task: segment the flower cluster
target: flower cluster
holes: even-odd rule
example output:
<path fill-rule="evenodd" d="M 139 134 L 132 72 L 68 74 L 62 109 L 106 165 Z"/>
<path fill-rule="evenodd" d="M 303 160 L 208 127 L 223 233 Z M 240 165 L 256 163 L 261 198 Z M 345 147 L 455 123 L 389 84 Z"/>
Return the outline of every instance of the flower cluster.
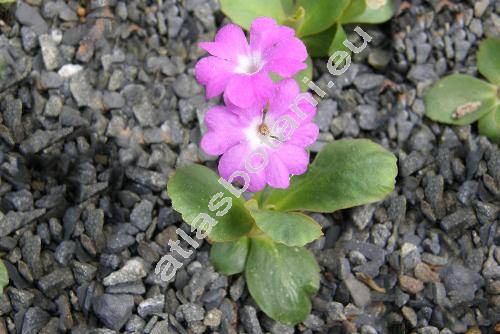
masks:
<path fill-rule="evenodd" d="M 271 18 L 258 18 L 252 23 L 249 43 L 241 27 L 231 24 L 226 25 L 217 34 L 214 42 L 204 42 L 199 45 L 211 55 L 198 61 L 195 70 L 197 79 L 206 89 L 206 95 L 209 99 L 223 94 L 225 105 L 213 107 L 205 114 L 205 122 L 209 131 L 202 137 L 201 147 L 207 154 L 216 156 L 222 155 L 218 166 L 220 175 L 227 180 L 233 180 L 235 172 L 247 170 L 249 178 L 246 188 L 253 192 L 262 190 L 266 185 L 276 188 L 288 188 L 291 174 L 298 175 L 306 172 L 309 161 L 308 153 L 305 148 L 312 144 L 317 138 L 319 129 L 312 121 L 316 110 L 316 102 L 310 94 L 301 94 L 299 87 L 292 77 L 300 71 L 306 68 L 307 51 L 303 43 L 296 37 L 293 29 L 279 25 Z M 270 75 L 271 71 L 284 79 L 274 84 Z"/>

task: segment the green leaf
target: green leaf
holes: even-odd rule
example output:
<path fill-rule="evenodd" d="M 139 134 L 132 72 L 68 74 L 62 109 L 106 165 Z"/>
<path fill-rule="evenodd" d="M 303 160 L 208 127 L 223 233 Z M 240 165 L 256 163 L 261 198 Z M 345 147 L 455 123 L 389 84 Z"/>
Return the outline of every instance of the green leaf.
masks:
<path fill-rule="evenodd" d="M 290 247 L 273 241 L 265 237 L 253 237 L 251 241 L 250 253 L 248 257 L 245 272 L 245 276 L 249 291 L 253 298 L 262 310 L 270 317 L 281 322 L 294 325 L 303 321 L 309 314 L 311 310 L 310 297 L 319 290 L 319 267 L 311 253 L 307 249 L 296 247 Z"/>
<path fill-rule="evenodd" d="M 335 141 L 326 145 L 318 155 L 305 174 L 293 178 L 290 186 L 287 190 L 273 189 L 264 201 L 264 208 L 273 208 L 279 211 L 299 211 L 330 212 L 381 200 L 394 189 L 395 179 L 397 171 L 396 159 L 394 155 L 377 144 L 365 139 L 345 140 Z"/>
<path fill-rule="evenodd" d="M 168 182 L 167 190 L 172 202 L 172 207 L 177 211 L 181 213 L 185 222 L 192 225 L 194 219 L 201 213 L 207 214 L 218 222 L 213 228 L 209 234 L 211 240 L 220 242 L 236 240 L 245 235 L 252 229 L 253 223 L 252 217 L 244 205 L 244 199 L 235 197 L 218 182 L 219 177 L 211 170 L 207 167 L 195 164 L 178 169 Z M 227 208 L 225 205 L 213 212 L 209 210 L 208 206 L 213 196 L 222 192 L 224 199 L 227 198 L 232 202 L 232 207 L 226 214 L 219 217 L 215 214 Z M 222 196 L 213 204 L 216 205 L 222 201 Z"/>
<path fill-rule="evenodd" d="M 309 81 L 312 80 L 313 72 L 313 66 L 311 56 L 306 59 L 307 68 L 301 71 L 294 76 L 294 78 L 298 83 L 300 87 L 302 92 L 305 92 L 309 90 L 309 88 L 307 84 L 302 80 L 306 77 Z"/>
<path fill-rule="evenodd" d="M 240 273 L 244 271 L 250 244 L 250 241 L 248 237 L 243 237 L 236 241 L 220 243 L 214 243 L 210 250 L 210 260 L 217 271 L 225 275 L 232 275 Z"/>
<path fill-rule="evenodd" d="M 351 23 L 367 23 L 374 24 L 386 22 L 393 16 L 396 10 L 395 0 L 386 0 L 382 6 L 378 5 L 384 0 L 353 0 L 350 6 L 346 9 L 339 21 L 344 24 Z"/>
<path fill-rule="evenodd" d="M 297 35 L 300 37 L 316 34 L 326 30 L 336 22 L 344 10 L 349 4 L 349 0 L 313 0 L 315 1 L 307 0 L 297 0 L 297 6 L 304 8 L 305 14 L 302 23 L 297 30 Z"/>
<path fill-rule="evenodd" d="M 365 0 L 352 0 L 348 7 L 345 9 L 341 16 L 339 20 L 339 23 L 345 24 L 347 23 L 354 22 L 355 18 L 361 16 L 366 9 L 367 8 Z"/>
<path fill-rule="evenodd" d="M 336 24 L 327 30 L 318 34 L 303 37 L 302 40 L 305 44 L 307 48 L 308 52 L 311 57 L 324 57 L 328 56 L 328 49 L 336 30 Z"/>
<path fill-rule="evenodd" d="M 350 54 L 351 52 L 343 43 L 347 38 L 346 32 L 341 25 L 339 23 L 335 24 L 327 30 L 318 34 L 309 36 L 302 38 L 307 47 L 310 56 L 315 57 L 327 57 L 331 55 L 336 51 L 345 51 Z"/>
<path fill-rule="evenodd" d="M 275 241 L 282 243 L 288 246 L 303 246 L 317 239 L 323 234 L 321 226 L 312 218 L 302 213 L 289 213 L 267 210 L 251 210 L 251 214 L 260 230 L 261 230 L 268 236 Z"/>
<path fill-rule="evenodd" d="M 424 97 L 426 109 L 426 116 L 433 120 L 447 124 L 462 125 L 470 124 L 482 117 L 492 110 L 496 103 L 497 88 L 482 80 L 470 76 L 458 74 L 454 74 L 444 78 L 435 84 Z"/>
<path fill-rule="evenodd" d="M 347 35 L 344 29 L 340 23 L 339 22 L 336 26 L 335 33 L 328 50 L 328 55 L 332 55 L 337 51 L 344 51 L 348 53 L 350 56 L 351 52 L 350 49 L 349 49 L 344 45 L 344 41 L 347 40 Z"/>
<path fill-rule="evenodd" d="M 488 137 L 492 140 L 496 142 L 500 143 L 500 106 L 497 106 L 496 108 L 481 118 L 478 123 L 478 127 L 480 134 Z"/>
<path fill-rule="evenodd" d="M 9 281 L 8 273 L 3 261 L 0 260 L 0 298 L 3 294 L 3 289 L 8 285 Z"/>
<path fill-rule="evenodd" d="M 0 4 L 4 4 L 13 3 L 17 1 L 15 0 L 0 0 Z"/>
<path fill-rule="evenodd" d="M 288 26 L 292 28 L 296 31 L 303 23 L 305 16 L 305 10 L 302 6 L 298 6 L 293 13 L 293 14 L 286 16 L 288 17 L 284 20 L 283 24 Z"/>
<path fill-rule="evenodd" d="M 479 72 L 491 82 L 495 84 L 500 85 L 500 39 L 488 38 L 481 43 L 479 49 L 477 56 L 477 60 L 478 68 Z"/>
<path fill-rule="evenodd" d="M 220 6 L 223 13 L 227 16 L 235 23 L 241 26 L 247 30 L 249 30 L 254 19 L 265 16 L 273 18 L 279 23 L 283 23 L 287 17 L 284 7 L 281 0 L 220 0 Z"/>

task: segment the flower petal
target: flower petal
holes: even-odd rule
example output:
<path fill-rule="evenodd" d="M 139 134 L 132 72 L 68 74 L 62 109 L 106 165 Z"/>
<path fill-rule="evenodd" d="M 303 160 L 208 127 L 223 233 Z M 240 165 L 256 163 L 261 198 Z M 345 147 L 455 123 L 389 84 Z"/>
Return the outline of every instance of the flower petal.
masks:
<path fill-rule="evenodd" d="M 233 129 L 242 127 L 239 121 L 239 117 L 237 115 L 230 111 L 230 108 L 223 106 L 214 106 L 207 111 L 204 117 L 204 122 L 207 127 L 210 131 L 218 131 L 222 132 L 229 131 Z"/>
<path fill-rule="evenodd" d="M 239 143 L 241 139 L 238 135 L 234 135 L 235 131 L 225 135 L 220 132 L 207 132 L 202 138 L 200 145 L 202 149 L 205 153 L 209 155 L 216 156 L 223 154 L 231 148 Z"/>
<path fill-rule="evenodd" d="M 221 155 L 233 146 L 238 144 L 242 140 L 244 139 L 244 134 L 241 128 L 243 126 L 240 121 L 237 115 L 227 110 L 227 108 L 220 106 L 216 106 L 207 111 L 205 115 L 204 121 L 209 131 L 202 138 L 200 145 L 203 151 L 207 154 L 216 156 L 217 155 Z"/>
<path fill-rule="evenodd" d="M 266 62 L 266 68 L 271 71 L 276 73 L 283 77 L 290 78 L 308 66 L 305 62 L 307 58 L 307 51 L 304 43 L 297 38 L 293 38 L 280 42 L 269 49 L 265 50 L 263 57 Z"/>
<path fill-rule="evenodd" d="M 266 184 L 266 176 L 265 171 L 264 169 L 256 173 L 251 173 L 249 174 L 250 178 L 250 184 L 248 190 L 248 191 L 253 192 L 257 192 L 265 188 Z"/>
<path fill-rule="evenodd" d="M 262 103 L 265 105 L 267 100 L 272 96 L 274 89 L 275 85 L 270 77 L 267 72 L 261 71 L 252 76 L 252 83 L 254 90 L 254 92 L 256 99 L 255 103 Z"/>
<path fill-rule="evenodd" d="M 253 50 L 257 50 L 264 51 L 280 41 L 292 38 L 295 36 L 295 31 L 291 28 L 283 26 L 278 26 L 275 20 L 270 18 L 265 17 L 261 17 L 254 20 L 251 26 L 250 31 L 250 48 Z"/>
<path fill-rule="evenodd" d="M 270 154 L 269 159 L 269 164 L 266 168 L 266 174 L 267 182 L 270 186 L 274 188 L 285 189 L 289 187 L 290 181 L 289 172 L 286 166 L 276 154 Z"/>
<path fill-rule="evenodd" d="M 273 91 L 272 96 L 269 102 L 269 108 L 268 115 L 276 119 L 283 114 L 289 111 L 290 107 L 299 93 L 300 93 L 300 89 L 298 85 L 294 79 L 286 79 L 280 81 L 276 83 Z"/>
<path fill-rule="evenodd" d="M 224 98 L 226 99 L 238 107 L 243 108 L 247 108 L 251 106 L 254 102 L 256 98 L 254 91 L 253 82 L 252 77 L 247 75 L 239 74 L 234 74 L 228 84 L 224 93 Z"/>
<path fill-rule="evenodd" d="M 233 172 L 238 171 L 246 171 L 244 166 L 246 157 L 249 152 L 249 147 L 245 142 L 240 144 L 236 145 L 231 148 L 223 154 L 219 162 L 218 169 L 220 175 L 226 180 L 230 177 Z"/>
<path fill-rule="evenodd" d="M 245 35 L 242 29 L 238 26 L 234 24 L 228 24 L 219 30 L 215 37 L 214 42 L 203 42 L 199 43 L 200 47 L 208 52 L 212 55 L 227 60 L 236 60 L 238 55 L 248 53 L 248 43 Z"/>
<path fill-rule="evenodd" d="M 298 175 L 305 173 L 307 170 L 309 162 L 309 155 L 305 149 L 288 143 L 283 143 L 280 147 L 276 152 L 279 158 L 286 166 L 291 174 Z"/>
<path fill-rule="evenodd" d="M 317 140 L 319 133 L 319 129 L 317 125 L 313 123 L 309 123 L 303 125 L 296 129 L 291 138 L 287 143 L 301 147 L 307 147 L 312 144 Z"/>
<path fill-rule="evenodd" d="M 195 70 L 195 76 L 199 83 L 206 86 L 206 97 L 209 99 L 217 96 L 223 92 L 231 78 L 234 65 L 227 61 L 216 57 L 209 56 L 201 59 L 196 65 Z"/>
<path fill-rule="evenodd" d="M 307 68 L 307 64 L 304 62 L 289 58 L 280 58 L 274 59 L 269 61 L 266 65 L 266 69 L 279 75 L 284 78 L 291 78 L 299 72 Z"/>

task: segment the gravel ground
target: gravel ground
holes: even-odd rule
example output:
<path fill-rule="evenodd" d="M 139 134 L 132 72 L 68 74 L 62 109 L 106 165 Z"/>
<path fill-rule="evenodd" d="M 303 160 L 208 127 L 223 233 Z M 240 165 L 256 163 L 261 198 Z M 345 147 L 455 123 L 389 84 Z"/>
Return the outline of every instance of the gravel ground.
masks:
<path fill-rule="evenodd" d="M 358 55 L 347 73 L 334 79 L 335 87 L 320 105 L 317 120 L 322 132 L 312 151 L 334 139 L 368 137 L 397 154 L 400 168 L 396 190 L 384 202 L 326 215 L 313 214 L 324 228 L 325 236 L 310 246 L 322 267 L 321 289 L 313 299 L 313 311 L 304 323 L 292 328 L 267 318 L 249 297 L 244 278 L 218 275 L 208 261 L 208 243 L 194 253 L 172 283 L 164 283 L 152 272 L 179 225 L 188 228 L 171 208 L 165 188 L 169 175 L 179 166 L 195 162 L 214 167 L 216 162 L 199 151 L 203 114 L 214 102 L 207 102 L 193 76 L 193 66 L 202 54 L 195 43 L 212 38 L 216 28 L 225 22 L 215 0 L 112 1 L 90 0 L 85 18 L 77 17 L 77 1 L 24 0 L 0 14 L 0 62 L 0 203 L 0 248 L 12 282 L 0 302 L 0 333 L 105 333 L 184 333 L 340 333 L 357 331 L 364 334 L 417 332 L 422 334 L 453 333 L 493 333 L 500 325 L 500 147 L 477 135 L 476 126 L 446 127 L 424 119 L 423 92 L 441 77 L 453 71 L 475 75 L 477 43 L 486 36 L 500 36 L 500 2 L 493 0 L 467 1 L 412 1 L 403 3 L 399 15 L 386 25 L 367 28 L 373 39 L 367 51 Z M 315 82 L 324 88 L 330 79 L 324 59 L 315 61 Z"/>

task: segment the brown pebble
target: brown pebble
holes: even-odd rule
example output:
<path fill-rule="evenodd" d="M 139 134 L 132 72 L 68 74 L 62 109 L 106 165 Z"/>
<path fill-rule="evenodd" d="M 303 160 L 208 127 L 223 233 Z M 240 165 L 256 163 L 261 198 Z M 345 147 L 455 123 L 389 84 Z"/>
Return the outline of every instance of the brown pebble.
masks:
<path fill-rule="evenodd" d="M 399 281 L 401 286 L 403 290 L 412 294 L 416 294 L 424 289 L 424 283 L 412 277 L 404 275 L 400 275 L 399 277 Z"/>
<path fill-rule="evenodd" d="M 32 186 L 33 190 L 38 191 L 43 191 L 45 188 L 45 183 L 41 181 L 34 180 L 33 182 L 32 180 Z"/>
<path fill-rule="evenodd" d="M 168 227 L 164 229 L 161 233 L 157 234 L 155 238 L 155 242 L 159 244 L 162 247 L 166 249 L 168 247 L 168 243 L 170 240 L 174 241 L 174 242 L 178 240 L 178 236 L 176 232 L 176 226 L 168 226 Z"/>
<path fill-rule="evenodd" d="M 95 157 L 95 161 L 99 164 L 103 165 L 107 165 L 108 163 L 108 157 L 105 155 L 97 154 Z"/>
<path fill-rule="evenodd" d="M 80 6 L 79 6 L 76 11 L 77 15 L 80 17 L 85 17 L 86 15 L 86 9 L 84 7 Z"/>
<path fill-rule="evenodd" d="M 439 275 L 433 271 L 432 270 L 427 264 L 423 263 L 420 263 L 415 267 L 414 272 L 415 277 L 425 283 L 432 282 L 438 282 L 439 280 Z"/>

